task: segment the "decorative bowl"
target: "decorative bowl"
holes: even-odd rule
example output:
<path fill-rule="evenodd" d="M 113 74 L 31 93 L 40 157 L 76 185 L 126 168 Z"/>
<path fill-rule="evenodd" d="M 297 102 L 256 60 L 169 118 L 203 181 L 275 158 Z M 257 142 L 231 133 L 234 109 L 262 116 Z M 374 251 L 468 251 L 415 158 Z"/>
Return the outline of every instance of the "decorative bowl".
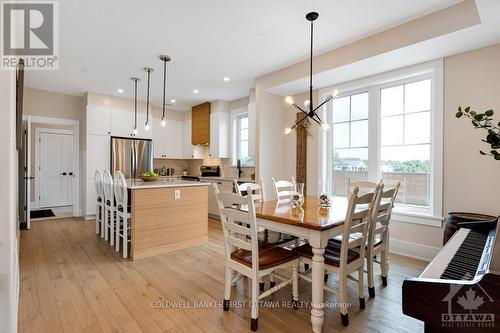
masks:
<path fill-rule="evenodd" d="M 159 177 L 158 176 L 152 177 L 154 176 L 139 176 L 139 178 L 145 182 L 152 182 L 157 181 Z"/>

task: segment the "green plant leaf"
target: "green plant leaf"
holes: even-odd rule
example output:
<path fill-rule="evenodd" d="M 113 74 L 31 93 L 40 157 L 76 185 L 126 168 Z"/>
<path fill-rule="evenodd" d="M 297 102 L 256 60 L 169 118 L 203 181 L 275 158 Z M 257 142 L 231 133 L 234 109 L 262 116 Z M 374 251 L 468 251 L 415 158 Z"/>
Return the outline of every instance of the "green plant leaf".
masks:
<path fill-rule="evenodd" d="M 466 113 L 468 113 L 470 110 L 470 106 L 467 106 L 464 111 Z"/>
<path fill-rule="evenodd" d="M 496 160 L 500 160 L 500 154 L 496 154 L 495 156 L 494 154 L 494 159 Z"/>
<path fill-rule="evenodd" d="M 491 154 L 496 156 L 499 155 L 500 155 L 496 150 L 491 150 L 490 152 Z"/>
<path fill-rule="evenodd" d="M 481 121 L 483 118 L 484 117 L 483 114 L 478 114 L 474 116 L 474 119 L 477 121 Z"/>
<path fill-rule="evenodd" d="M 484 114 L 488 117 L 490 117 L 494 115 L 494 111 L 492 110 L 487 110 Z"/>
<path fill-rule="evenodd" d="M 479 153 L 482 155 L 488 155 L 486 153 L 480 150 Z"/>
<path fill-rule="evenodd" d="M 461 118 L 463 115 L 464 114 L 460 111 L 459 111 L 455 114 L 456 118 Z"/>
<path fill-rule="evenodd" d="M 458 111 L 461 112 L 462 110 L 461 106 L 458 106 Z"/>
<path fill-rule="evenodd" d="M 474 117 L 475 117 L 477 113 L 474 111 L 470 111 L 469 114 Z"/>

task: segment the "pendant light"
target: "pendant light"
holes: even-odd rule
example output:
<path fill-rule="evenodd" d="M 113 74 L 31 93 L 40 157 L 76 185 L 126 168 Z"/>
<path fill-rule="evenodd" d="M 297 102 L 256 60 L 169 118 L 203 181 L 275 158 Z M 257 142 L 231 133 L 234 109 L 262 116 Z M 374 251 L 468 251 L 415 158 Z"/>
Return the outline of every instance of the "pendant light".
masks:
<path fill-rule="evenodd" d="M 149 131 L 150 127 L 149 120 L 149 108 L 150 88 L 150 76 L 153 71 L 153 68 L 147 67 L 146 67 L 145 66 L 144 71 L 147 72 L 147 90 L 146 109 L 146 115 L 145 130 L 148 131 Z"/>
<path fill-rule="evenodd" d="M 133 133 L 135 136 L 138 132 L 137 127 L 137 89 L 138 83 L 140 80 L 140 79 L 136 77 L 132 77 L 131 80 L 134 81 L 134 122 Z"/>
<path fill-rule="evenodd" d="M 172 61 L 170 57 L 166 55 L 160 55 L 160 57 L 159 57 L 163 62 L 163 94 L 162 107 L 162 111 L 161 126 L 164 127 L 166 126 L 166 120 L 165 116 L 166 110 L 166 102 L 167 98 L 166 93 L 167 71 L 167 62 L 168 62 Z"/>
<path fill-rule="evenodd" d="M 292 96 L 286 96 L 284 101 L 288 104 L 293 106 L 298 109 L 305 114 L 301 119 L 295 122 L 292 126 L 285 129 L 285 134 L 289 134 L 298 127 L 297 126 L 307 119 L 310 118 L 319 125 L 320 125 L 323 130 L 327 130 L 331 127 L 327 122 L 323 121 L 320 116 L 315 112 L 320 108 L 326 103 L 332 100 L 340 94 L 340 90 L 336 89 L 329 95 L 327 97 L 321 104 L 314 108 L 313 101 L 313 72 L 312 68 L 313 62 L 313 26 L 314 22 L 320 15 L 316 12 L 311 12 L 306 15 L 306 19 L 310 22 L 311 27 L 310 34 L 310 58 L 309 95 L 309 99 L 304 102 L 304 107 L 306 110 L 303 109 L 295 103 Z"/>

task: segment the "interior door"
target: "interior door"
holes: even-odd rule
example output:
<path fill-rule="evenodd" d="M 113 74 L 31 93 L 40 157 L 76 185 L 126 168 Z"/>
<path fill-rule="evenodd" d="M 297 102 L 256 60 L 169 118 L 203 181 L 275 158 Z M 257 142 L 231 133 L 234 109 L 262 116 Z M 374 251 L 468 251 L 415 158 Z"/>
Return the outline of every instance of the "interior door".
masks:
<path fill-rule="evenodd" d="M 18 151 L 19 161 L 18 175 L 19 179 L 19 221 L 21 229 L 30 229 L 30 184 L 31 180 L 30 173 L 30 163 L 29 152 L 30 124 L 29 119 L 23 122 L 22 126 L 23 136 L 21 149 Z"/>
<path fill-rule="evenodd" d="M 72 187 L 73 169 L 72 162 L 73 136 L 69 134 L 44 132 L 40 132 L 39 143 L 39 179 L 40 188 L 39 199 L 41 208 L 64 206 L 72 205 Z"/>

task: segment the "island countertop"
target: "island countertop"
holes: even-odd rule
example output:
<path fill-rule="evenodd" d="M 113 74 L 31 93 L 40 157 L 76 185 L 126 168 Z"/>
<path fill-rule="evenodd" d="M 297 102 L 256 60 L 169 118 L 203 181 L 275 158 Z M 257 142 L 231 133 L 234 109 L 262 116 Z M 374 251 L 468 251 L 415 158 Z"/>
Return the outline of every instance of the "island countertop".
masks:
<path fill-rule="evenodd" d="M 210 186 L 210 183 L 205 183 L 193 181 L 189 181 L 176 179 L 168 179 L 163 178 L 153 182 L 145 182 L 140 179 L 127 179 L 127 188 L 132 190 L 139 189 L 164 188 L 184 187 L 205 186 Z"/>

